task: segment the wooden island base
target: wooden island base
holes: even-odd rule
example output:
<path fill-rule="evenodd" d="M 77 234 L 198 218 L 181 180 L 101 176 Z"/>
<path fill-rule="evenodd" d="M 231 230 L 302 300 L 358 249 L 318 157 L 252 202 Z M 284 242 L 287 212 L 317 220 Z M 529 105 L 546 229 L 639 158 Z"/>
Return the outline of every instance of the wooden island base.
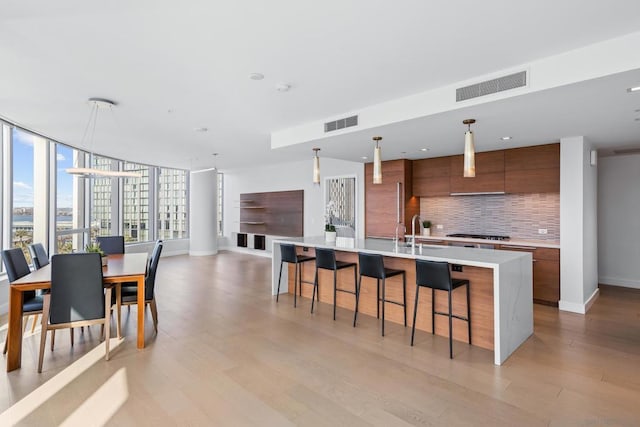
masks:
<path fill-rule="evenodd" d="M 452 272 L 452 277 L 470 279 L 472 340 L 474 345 L 490 350 L 494 350 L 494 320 L 493 270 L 489 268 L 463 266 L 463 272 Z M 406 270 L 407 327 L 412 326 L 416 284 L 415 277 L 415 261 L 411 259 L 388 257 L 384 257 L 385 267 Z M 359 305 L 359 314 L 376 317 L 376 279 L 363 277 Z M 420 288 L 416 328 L 431 333 L 431 290 L 427 288 Z M 319 287 L 320 301 L 329 304 L 333 304 L 333 271 L 320 269 L 319 274 Z M 402 276 L 396 276 L 386 280 L 387 299 L 402 301 Z M 462 286 L 453 292 L 453 310 L 455 314 L 466 315 L 466 290 Z M 337 276 L 338 288 L 354 290 L 353 268 L 338 270 Z M 392 304 L 386 304 L 385 320 L 403 325 L 403 308 Z M 467 326 L 466 322 L 453 318 L 453 339 L 468 343 Z M 337 306 L 353 311 L 355 307 L 355 295 L 337 292 Z M 302 263 L 302 281 L 313 283 L 315 271 L 315 262 Z M 436 315 L 436 334 L 448 337 L 448 317 Z M 436 310 L 443 312 L 448 311 L 447 292 L 436 291 Z M 336 251 L 336 259 L 342 261 L 357 262 L 357 253 Z M 289 279 L 288 288 L 290 294 L 294 292 L 294 265 L 289 265 Z M 303 283 L 302 288 L 302 296 L 308 298 L 312 296 L 313 286 Z M 304 252 L 298 246 L 298 254 L 314 255 L 314 247 Z"/>

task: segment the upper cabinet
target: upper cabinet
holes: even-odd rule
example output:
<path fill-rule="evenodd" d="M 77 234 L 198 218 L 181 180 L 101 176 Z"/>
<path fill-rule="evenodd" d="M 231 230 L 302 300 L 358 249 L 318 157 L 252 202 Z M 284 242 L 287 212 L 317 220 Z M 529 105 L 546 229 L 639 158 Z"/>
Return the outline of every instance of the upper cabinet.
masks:
<path fill-rule="evenodd" d="M 420 212 L 419 199 L 412 196 L 412 162 L 406 159 L 387 161 L 382 163 L 382 184 L 373 184 L 373 163 L 365 164 L 365 237 L 381 237 L 390 238 L 395 236 L 395 231 L 398 220 L 397 215 L 398 205 L 400 209 L 400 221 L 405 225 L 409 223 L 413 215 Z M 399 235 L 404 235 L 405 230 L 399 230 Z"/>
<path fill-rule="evenodd" d="M 413 195 L 418 197 L 441 196 L 448 196 L 450 193 L 450 163 L 451 161 L 449 157 L 440 157 L 436 158 L 430 158 L 413 161 Z"/>
<path fill-rule="evenodd" d="M 505 153 L 502 149 L 498 151 L 484 152 L 475 154 L 476 177 L 472 178 L 463 178 L 463 155 L 450 156 L 450 193 L 464 193 L 505 192 Z"/>
<path fill-rule="evenodd" d="M 505 150 L 505 191 L 508 193 L 535 193 L 556 192 L 560 192 L 560 145 L 556 143 L 536 146 Z"/>

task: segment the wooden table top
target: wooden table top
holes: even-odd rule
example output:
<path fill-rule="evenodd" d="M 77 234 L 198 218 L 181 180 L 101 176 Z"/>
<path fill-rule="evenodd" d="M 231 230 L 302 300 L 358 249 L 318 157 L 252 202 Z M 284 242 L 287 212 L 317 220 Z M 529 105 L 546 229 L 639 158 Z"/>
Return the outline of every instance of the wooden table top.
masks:
<path fill-rule="evenodd" d="M 144 275 L 146 271 L 147 257 L 147 253 L 135 253 L 131 254 L 108 255 L 107 266 L 103 267 L 103 278 L 105 282 L 110 282 L 115 280 L 120 281 L 129 277 Z M 51 264 L 37 270 L 11 283 L 12 287 L 26 288 L 30 285 L 48 285 L 51 281 Z"/>

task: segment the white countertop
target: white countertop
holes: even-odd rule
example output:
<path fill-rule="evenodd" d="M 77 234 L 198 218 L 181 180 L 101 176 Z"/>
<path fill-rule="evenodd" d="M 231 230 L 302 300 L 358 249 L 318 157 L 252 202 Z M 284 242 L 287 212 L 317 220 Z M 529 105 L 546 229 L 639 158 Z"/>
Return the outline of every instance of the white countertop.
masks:
<path fill-rule="evenodd" d="M 340 239 L 335 243 L 327 243 L 323 237 L 302 237 L 296 238 L 274 239 L 273 243 L 289 243 L 301 246 L 328 248 L 332 248 L 339 251 L 372 253 L 395 257 L 413 259 L 425 259 L 478 267 L 494 268 L 504 263 L 523 257 L 531 257 L 531 253 L 514 251 L 444 246 L 423 244 L 422 252 L 417 246 L 412 253 L 412 248 L 401 246 L 396 248 L 393 241 L 382 239 L 360 239 L 356 240 L 350 239 Z"/>
<path fill-rule="evenodd" d="M 481 239 L 465 238 L 441 236 L 430 235 L 430 236 L 416 235 L 416 241 L 445 241 L 466 242 L 470 243 L 483 244 L 521 246 L 525 246 L 533 248 L 560 248 L 560 243 L 553 241 L 544 241 L 538 240 L 538 241 L 514 239 L 506 240 L 493 240 Z M 411 238 L 411 235 L 406 235 L 405 238 Z"/>

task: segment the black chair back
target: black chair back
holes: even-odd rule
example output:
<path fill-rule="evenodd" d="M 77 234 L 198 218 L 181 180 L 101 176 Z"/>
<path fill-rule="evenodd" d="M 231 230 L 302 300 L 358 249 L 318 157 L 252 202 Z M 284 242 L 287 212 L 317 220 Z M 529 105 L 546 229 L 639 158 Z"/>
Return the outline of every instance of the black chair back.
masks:
<path fill-rule="evenodd" d="M 378 254 L 358 253 L 360 275 L 374 278 L 381 279 L 385 277 L 383 258 L 383 256 Z"/>
<path fill-rule="evenodd" d="M 50 324 L 56 324 L 67 323 L 76 321 L 97 319 L 105 317 L 105 302 L 101 261 L 99 253 L 80 253 L 76 254 L 61 254 L 53 256 L 51 262 L 51 287 Z"/>
<path fill-rule="evenodd" d="M 125 247 L 124 236 L 100 236 L 96 238 L 96 242 L 99 243 L 102 250 L 106 255 L 125 254 Z"/>
<path fill-rule="evenodd" d="M 421 259 L 416 259 L 416 285 L 428 287 L 439 290 L 451 291 L 452 287 L 449 263 L 445 262 L 423 260 Z"/>
<path fill-rule="evenodd" d="M 1 255 L 6 269 L 9 282 L 12 282 L 20 278 L 25 276 L 31 272 L 31 271 L 21 248 L 14 248 L 12 249 L 4 250 Z M 23 301 L 28 301 L 36 296 L 36 291 L 25 291 L 23 294 Z"/>
<path fill-rule="evenodd" d="M 150 300 L 154 298 L 154 293 L 155 281 L 157 270 L 158 265 L 160 257 L 163 247 L 163 240 L 158 240 L 155 245 L 155 246 L 151 255 L 148 269 L 147 274 L 145 278 L 145 300 Z"/>
<path fill-rule="evenodd" d="M 34 266 L 37 270 L 49 264 L 50 263 L 49 258 L 43 245 L 39 243 L 29 245 L 29 249 Z"/>
<path fill-rule="evenodd" d="M 315 252 L 316 254 L 316 267 L 319 268 L 331 270 L 335 270 L 337 269 L 336 265 L 335 250 L 331 249 L 323 248 L 316 248 Z"/>
<path fill-rule="evenodd" d="M 281 260 L 285 262 L 292 263 L 297 263 L 297 255 L 295 247 L 295 245 L 291 244 L 280 244 L 281 254 Z"/>

